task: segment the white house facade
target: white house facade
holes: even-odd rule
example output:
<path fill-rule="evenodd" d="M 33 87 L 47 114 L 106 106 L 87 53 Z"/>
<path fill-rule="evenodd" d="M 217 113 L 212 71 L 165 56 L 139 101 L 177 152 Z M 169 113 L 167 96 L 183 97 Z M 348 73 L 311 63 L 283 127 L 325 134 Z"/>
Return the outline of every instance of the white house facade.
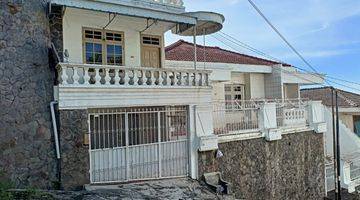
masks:
<path fill-rule="evenodd" d="M 212 34 L 222 29 L 225 16 L 212 12 L 186 12 L 182 0 L 52 0 L 47 2 L 30 0 L 11 6 L 7 5 L 6 11 L 13 21 L 6 24 L 6 31 L 22 40 L 22 25 L 18 31 L 13 31 L 20 15 L 22 20 L 31 19 L 24 27 L 36 24 L 26 34 L 25 51 L 34 58 L 29 62 L 26 58 L 9 59 L 15 47 L 7 47 L 11 42 L 6 40 L 6 62 L 0 61 L 1 75 L 24 82 L 7 82 L 6 98 L 0 104 L 4 110 L 1 133 L 1 150 L 0 167 L 20 186 L 37 184 L 42 188 L 49 188 L 53 179 L 66 190 L 81 189 L 86 185 L 136 182 L 157 179 L 185 177 L 202 181 L 205 174 L 220 172 L 226 180 L 232 183 L 235 196 L 241 199 L 297 199 L 322 198 L 325 194 L 324 148 L 323 133 L 327 130 L 321 102 L 300 99 L 299 86 L 323 82 L 321 75 L 298 72 L 290 65 L 240 54 L 215 47 L 206 47 L 182 41 L 165 48 L 164 33 L 170 30 L 173 34 L 192 37 L 196 42 L 196 36 Z M 16 74 L 15 68 L 10 68 L 9 62 L 14 66 L 21 66 L 24 71 L 31 72 L 28 79 L 22 79 L 24 73 Z M 12 99 L 14 93 L 22 93 Z M 27 90 L 22 88 L 35 87 Z"/>

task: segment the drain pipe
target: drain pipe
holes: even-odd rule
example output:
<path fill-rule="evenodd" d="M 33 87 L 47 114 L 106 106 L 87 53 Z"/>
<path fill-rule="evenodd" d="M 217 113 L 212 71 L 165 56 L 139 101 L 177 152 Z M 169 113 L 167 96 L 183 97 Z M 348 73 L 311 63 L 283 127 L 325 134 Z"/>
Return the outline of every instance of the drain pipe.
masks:
<path fill-rule="evenodd" d="M 60 150 L 59 139 L 57 125 L 55 113 L 55 108 L 54 108 L 57 103 L 58 105 L 58 102 L 56 101 L 52 101 L 50 104 L 51 114 L 53 129 L 55 144 L 56 155 L 57 161 L 58 174 L 58 178 L 59 188 L 61 188 L 61 157 Z"/>
<path fill-rule="evenodd" d="M 55 142 L 56 153 L 57 159 L 60 159 L 61 158 L 60 155 L 59 141 L 58 137 L 57 124 L 55 115 L 55 111 L 54 107 L 56 103 L 57 105 L 57 101 L 53 101 L 50 103 L 51 113 L 53 129 L 54 136 Z"/>

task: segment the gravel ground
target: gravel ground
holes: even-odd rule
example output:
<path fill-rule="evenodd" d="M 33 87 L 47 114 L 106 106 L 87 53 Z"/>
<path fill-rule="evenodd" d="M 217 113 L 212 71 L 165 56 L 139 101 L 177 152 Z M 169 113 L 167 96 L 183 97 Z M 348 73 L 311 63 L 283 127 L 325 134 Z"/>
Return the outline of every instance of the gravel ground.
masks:
<path fill-rule="evenodd" d="M 140 200 L 144 199 L 149 200 L 155 199 L 168 200 L 180 200 L 195 199 L 202 200 L 225 199 L 235 199 L 230 196 L 219 196 L 213 193 L 206 187 L 199 184 L 199 182 L 187 179 L 171 179 L 167 180 L 148 181 L 144 182 L 101 186 L 87 186 L 85 191 L 41 191 L 33 192 L 33 197 L 30 199 L 49 200 L 74 200 L 126 200 Z M 21 191 L 17 191 L 17 199 L 22 199 L 23 197 Z"/>

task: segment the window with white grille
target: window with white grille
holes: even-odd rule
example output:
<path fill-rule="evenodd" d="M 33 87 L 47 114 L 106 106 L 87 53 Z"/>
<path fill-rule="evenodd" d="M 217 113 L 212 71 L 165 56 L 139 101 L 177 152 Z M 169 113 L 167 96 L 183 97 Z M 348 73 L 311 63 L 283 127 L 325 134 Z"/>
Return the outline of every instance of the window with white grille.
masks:
<path fill-rule="evenodd" d="M 245 99 L 245 86 L 240 84 L 226 84 L 225 87 L 225 99 L 226 101 L 243 100 Z"/>

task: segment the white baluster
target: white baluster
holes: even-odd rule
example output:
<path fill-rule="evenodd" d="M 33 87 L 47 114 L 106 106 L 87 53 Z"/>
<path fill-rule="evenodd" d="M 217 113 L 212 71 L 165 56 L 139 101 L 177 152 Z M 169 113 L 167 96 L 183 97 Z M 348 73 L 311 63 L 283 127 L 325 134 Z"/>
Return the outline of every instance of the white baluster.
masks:
<path fill-rule="evenodd" d="M 148 85 L 155 85 L 156 80 L 154 71 L 152 69 L 150 72 L 150 79 L 151 83 Z"/>
<path fill-rule="evenodd" d="M 159 81 L 158 85 L 159 87 L 163 86 L 163 82 L 164 80 L 162 75 L 163 75 L 162 71 L 160 69 L 159 72 L 159 76 L 158 81 Z"/>
<path fill-rule="evenodd" d="M 192 86 L 198 86 L 199 82 L 199 81 L 197 73 L 193 73 L 194 77 L 193 76 L 193 81 Z"/>
<path fill-rule="evenodd" d="M 183 83 L 184 86 L 188 86 L 189 84 L 189 82 L 190 78 L 189 80 L 190 73 L 186 72 L 185 71 L 185 75 Z"/>
<path fill-rule="evenodd" d="M 208 73 L 204 73 L 204 86 L 210 86 L 209 80 L 209 76 Z"/>
<path fill-rule="evenodd" d="M 172 72 L 168 71 L 166 73 L 167 78 L 166 76 L 167 80 L 166 78 L 166 84 L 167 86 L 171 86 L 171 80 L 170 75 L 171 73 Z"/>
<path fill-rule="evenodd" d="M 88 70 L 89 72 L 89 68 L 85 67 L 84 70 L 84 78 L 83 76 L 84 80 L 84 84 L 87 85 L 91 84 L 89 83 L 90 79 L 90 78 Z"/>
<path fill-rule="evenodd" d="M 129 76 L 130 74 L 130 70 L 126 69 L 124 69 L 124 84 L 125 86 L 129 86 L 130 84 L 129 85 L 130 80 L 130 76 Z"/>
<path fill-rule="evenodd" d="M 107 68 L 105 70 L 105 75 L 104 79 L 105 81 L 105 85 L 110 85 L 111 78 L 110 75 L 109 70 L 111 69 Z"/>
<path fill-rule="evenodd" d="M 119 71 L 118 69 L 115 69 L 115 75 L 114 79 L 115 83 L 113 84 L 118 85 L 119 85 L 120 80 Z"/>
<path fill-rule="evenodd" d="M 67 85 L 68 84 L 67 79 L 68 81 L 67 68 L 66 66 L 61 66 L 61 73 L 62 85 Z"/>
<path fill-rule="evenodd" d="M 183 77 L 183 72 L 179 72 L 178 75 L 178 81 L 177 81 L 179 86 L 182 86 L 183 84 L 183 79 L 182 75 Z"/>
<path fill-rule="evenodd" d="M 146 83 L 146 76 L 145 78 L 146 73 L 144 73 L 144 70 L 140 69 L 138 71 L 140 76 L 139 77 L 139 85 L 144 85 L 147 83 L 144 84 L 145 81 Z"/>
<path fill-rule="evenodd" d="M 205 73 L 200 73 L 201 75 L 201 86 L 205 86 Z"/>
<path fill-rule="evenodd" d="M 101 79 L 99 68 L 96 68 L 95 71 L 95 85 L 101 85 L 101 81 L 100 83 Z"/>
<path fill-rule="evenodd" d="M 137 71 L 135 68 L 133 71 L 133 78 L 134 86 L 138 86 L 139 84 L 138 85 L 139 78 L 137 72 Z"/>
<path fill-rule="evenodd" d="M 78 71 L 78 67 L 73 67 L 73 77 L 74 83 L 72 84 L 78 85 L 79 83 L 80 75 L 79 77 Z"/>

